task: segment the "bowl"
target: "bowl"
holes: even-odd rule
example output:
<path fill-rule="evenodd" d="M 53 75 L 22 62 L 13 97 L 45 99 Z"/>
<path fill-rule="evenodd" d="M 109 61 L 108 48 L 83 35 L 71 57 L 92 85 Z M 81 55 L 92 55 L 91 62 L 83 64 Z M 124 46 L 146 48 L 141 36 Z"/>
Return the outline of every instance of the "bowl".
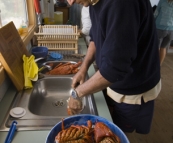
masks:
<path fill-rule="evenodd" d="M 65 129 L 71 126 L 72 125 L 83 125 L 87 126 L 87 121 L 90 120 L 91 120 L 93 125 L 97 122 L 102 122 L 107 125 L 112 132 L 118 136 L 121 142 L 122 143 L 130 143 L 128 139 L 121 129 L 112 122 L 102 117 L 94 115 L 88 114 L 81 114 L 79 115 L 71 116 L 64 119 L 64 125 Z M 56 124 L 50 131 L 46 138 L 46 139 L 45 143 L 55 143 L 55 138 L 60 131 L 62 130 L 61 127 L 62 122 L 60 122 Z"/>
<path fill-rule="evenodd" d="M 35 56 L 35 59 L 40 58 L 40 57 L 47 58 L 48 52 L 48 48 L 46 47 L 40 46 L 38 46 L 31 49 L 33 50 L 31 52 L 33 53 L 31 54 Z"/>

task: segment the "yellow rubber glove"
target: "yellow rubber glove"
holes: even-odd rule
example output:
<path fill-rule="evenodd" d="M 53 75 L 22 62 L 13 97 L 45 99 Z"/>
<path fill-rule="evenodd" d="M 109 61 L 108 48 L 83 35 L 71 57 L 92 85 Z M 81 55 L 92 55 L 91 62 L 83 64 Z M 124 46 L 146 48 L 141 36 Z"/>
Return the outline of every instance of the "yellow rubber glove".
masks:
<path fill-rule="evenodd" d="M 38 79 L 38 67 L 34 60 L 35 60 L 35 58 L 32 54 L 29 59 L 28 65 L 29 63 L 29 69 L 28 78 L 33 81 L 37 81 Z"/>
<path fill-rule="evenodd" d="M 24 88 L 26 89 L 34 87 L 32 85 L 32 83 L 31 81 L 28 77 L 29 68 L 28 63 L 28 59 L 25 54 L 24 56 L 23 54 L 23 64 L 24 78 Z"/>
<path fill-rule="evenodd" d="M 35 58 L 32 54 L 30 57 L 26 57 L 26 55 L 23 55 L 23 59 L 24 63 L 23 64 L 24 76 L 25 80 L 24 85 L 25 89 L 32 88 L 33 86 L 32 87 L 32 82 L 30 81 L 37 81 L 38 79 L 38 67 L 34 60 L 35 60 Z"/>

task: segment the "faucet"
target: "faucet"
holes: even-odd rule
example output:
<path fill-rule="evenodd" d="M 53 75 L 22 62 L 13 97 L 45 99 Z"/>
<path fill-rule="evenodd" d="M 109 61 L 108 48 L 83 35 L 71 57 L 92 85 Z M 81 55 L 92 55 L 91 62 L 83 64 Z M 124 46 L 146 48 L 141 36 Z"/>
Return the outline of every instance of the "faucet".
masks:
<path fill-rule="evenodd" d="M 43 65 L 43 67 L 47 68 L 49 71 L 53 69 L 52 68 L 50 65 Z"/>
<path fill-rule="evenodd" d="M 52 70 L 52 67 L 48 65 L 44 65 L 39 69 L 38 74 L 38 78 L 40 79 L 45 77 L 44 74 L 41 73 L 41 71 L 47 68 L 49 71 Z"/>
<path fill-rule="evenodd" d="M 38 62 L 39 60 L 46 59 L 44 57 L 41 57 L 36 59 L 33 61 Z"/>
<path fill-rule="evenodd" d="M 48 65 L 42 65 L 42 66 L 39 70 L 39 72 L 46 68 L 50 71 L 51 69 L 52 71 L 52 67 Z M 38 62 L 39 60 L 46 59 L 44 57 L 41 57 L 36 59 L 33 61 Z"/>
<path fill-rule="evenodd" d="M 50 71 L 51 69 L 52 71 L 52 67 L 48 65 L 41 65 L 43 66 L 39 69 L 39 73 L 40 72 L 46 68 Z"/>

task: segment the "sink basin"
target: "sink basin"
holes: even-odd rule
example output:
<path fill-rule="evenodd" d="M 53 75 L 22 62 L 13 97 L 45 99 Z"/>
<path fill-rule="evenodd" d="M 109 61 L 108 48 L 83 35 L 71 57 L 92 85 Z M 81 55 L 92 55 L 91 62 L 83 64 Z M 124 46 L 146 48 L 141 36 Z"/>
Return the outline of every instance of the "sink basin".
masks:
<path fill-rule="evenodd" d="M 42 116 L 66 116 L 68 115 L 66 111 L 67 111 L 67 99 L 69 98 L 70 94 L 72 79 L 72 77 L 49 77 L 51 78 L 47 78 L 39 80 L 35 85 L 35 86 L 31 94 L 28 106 L 28 109 L 34 114 Z M 83 98 L 83 103 L 85 107 L 86 105 L 86 98 Z"/>
<path fill-rule="evenodd" d="M 31 89 L 28 89 L 18 93 L 15 98 L 13 102 L 9 111 L 15 107 L 20 107 L 24 109 L 25 109 L 26 113 L 23 117 L 19 118 L 15 118 L 7 114 L 3 124 L 0 128 L 0 131 L 8 131 L 10 127 L 11 124 L 14 120 L 17 121 L 17 129 L 20 130 L 41 130 L 50 129 L 56 124 L 64 118 L 69 117 L 67 113 L 67 101 L 65 101 L 69 98 L 70 94 L 72 78 L 72 75 L 65 75 L 63 76 L 46 76 L 33 84 L 35 86 Z M 80 114 L 89 114 L 98 115 L 93 95 L 89 95 L 83 98 L 84 109 L 81 112 Z"/>

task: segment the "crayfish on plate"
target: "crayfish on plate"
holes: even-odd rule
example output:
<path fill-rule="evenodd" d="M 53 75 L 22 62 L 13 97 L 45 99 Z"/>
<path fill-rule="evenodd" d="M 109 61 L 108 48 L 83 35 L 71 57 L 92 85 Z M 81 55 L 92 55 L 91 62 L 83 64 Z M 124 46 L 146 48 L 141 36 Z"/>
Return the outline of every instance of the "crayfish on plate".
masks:
<path fill-rule="evenodd" d="M 94 136 L 96 143 L 120 143 L 120 138 L 119 140 L 118 136 L 115 135 L 104 123 L 100 122 L 96 122 L 94 129 Z"/>
<path fill-rule="evenodd" d="M 89 119 L 87 122 L 87 126 L 81 125 L 71 125 L 69 128 L 65 129 L 64 128 L 64 124 L 62 119 L 62 129 L 55 138 L 56 143 L 120 143 L 120 141 L 119 137 L 114 134 L 104 123 L 100 122 L 96 122 L 96 123 L 93 129 L 92 124 L 92 123 Z"/>
<path fill-rule="evenodd" d="M 92 122 L 90 121 L 87 122 L 88 126 L 81 125 L 83 126 L 75 125 L 71 125 L 69 128 L 65 129 L 64 128 L 64 124 L 62 120 L 62 132 L 61 130 L 55 138 L 56 143 L 92 143 L 94 142 L 92 136 L 93 129 L 92 126 Z"/>
<path fill-rule="evenodd" d="M 61 75 L 74 74 L 78 72 L 79 70 L 80 65 L 81 67 L 82 62 L 79 61 L 78 63 L 74 64 L 70 62 L 63 64 L 64 63 L 60 63 L 56 66 L 50 71 L 45 74 L 52 75 Z"/>

